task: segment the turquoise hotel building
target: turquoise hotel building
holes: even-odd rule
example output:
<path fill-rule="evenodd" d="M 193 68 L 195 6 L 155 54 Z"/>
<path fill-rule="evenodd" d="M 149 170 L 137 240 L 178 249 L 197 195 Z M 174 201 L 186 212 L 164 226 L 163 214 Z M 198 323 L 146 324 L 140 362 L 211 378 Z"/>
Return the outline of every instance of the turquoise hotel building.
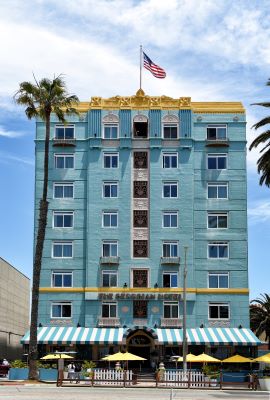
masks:
<path fill-rule="evenodd" d="M 249 328 L 249 305 L 247 243 L 246 125 L 245 111 L 241 102 L 194 102 L 188 97 L 147 96 L 141 88 L 134 96 L 94 97 L 78 106 L 79 116 L 69 117 L 67 125 L 61 125 L 54 116 L 51 123 L 49 174 L 49 211 L 42 265 L 40 292 L 38 340 L 41 353 L 58 350 L 77 351 L 77 357 L 99 360 L 105 355 L 126 349 L 151 361 L 169 361 L 173 355 L 182 355 L 183 321 L 183 269 L 187 267 L 187 335 L 189 350 L 196 354 L 204 351 L 217 357 L 225 357 L 235 353 L 254 355 L 259 341 Z M 39 119 L 36 124 L 35 227 L 37 228 L 38 206 L 42 188 L 45 126 Z M 30 336 L 27 332 L 22 342 L 27 345 Z"/>

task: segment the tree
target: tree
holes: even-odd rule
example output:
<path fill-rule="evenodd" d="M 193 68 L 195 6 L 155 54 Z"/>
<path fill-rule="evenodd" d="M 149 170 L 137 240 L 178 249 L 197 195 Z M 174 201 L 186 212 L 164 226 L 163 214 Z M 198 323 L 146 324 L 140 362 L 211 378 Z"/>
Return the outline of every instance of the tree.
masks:
<path fill-rule="evenodd" d="M 257 298 L 251 301 L 250 310 L 250 317 L 251 329 L 255 332 L 257 336 L 264 334 L 265 336 L 265 340 L 268 341 L 268 348 L 270 351 L 270 295 L 266 294 L 260 294 L 261 298 Z"/>
<path fill-rule="evenodd" d="M 40 117 L 45 123 L 44 167 L 43 189 L 42 196 L 39 203 L 39 215 L 33 267 L 32 297 L 31 312 L 29 350 L 29 380 L 36 380 L 38 376 L 37 363 L 38 352 L 37 349 L 37 333 L 38 311 L 40 276 L 43 249 L 47 222 L 48 204 L 47 196 L 48 182 L 48 169 L 49 149 L 50 127 L 51 115 L 53 112 L 61 123 L 66 123 L 65 115 L 78 114 L 77 110 L 73 107 L 78 104 L 78 100 L 77 96 L 68 94 L 65 82 L 62 76 L 60 75 L 52 79 L 44 78 L 38 82 L 34 76 L 35 83 L 27 82 L 23 82 L 19 84 L 19 90 L 15 93 L 14 98 L 16 103 L 26 107 L 25 112 L 28 119 Z"/>
<path fill-rule="evenodd" d="M 259 181 L 260 185 L 264 184 L 270 188 L 270 129 L 268 129 L 257 136 L 251 144 L 248 150 L 251 150 L 259 145 L 263 144 L 264 146 L 260 151 L 260 153 L 263 153 L 257 162 L 257 166 L 258 172 L 261 176 Z M 270 122 L 270 116 L 267 116 L 252 126 L 256 130 L 269 124 Z M 252 105 L 257 105 L 265 107 L 270 107 L 270 102 L 263 102 L 261 103 L 255 103 Z M 270 80 L 269 78 L 265 86 L 270 86 Z"/>

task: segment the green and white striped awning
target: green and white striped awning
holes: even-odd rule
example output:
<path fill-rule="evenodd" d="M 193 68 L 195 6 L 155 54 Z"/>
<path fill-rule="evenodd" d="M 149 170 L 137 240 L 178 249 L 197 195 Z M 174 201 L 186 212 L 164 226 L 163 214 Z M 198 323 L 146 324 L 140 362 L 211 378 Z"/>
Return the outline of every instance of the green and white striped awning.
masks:
<path fill-rule="evenodd" d="M 122 342 L 124 330 L 123 328 L 96 328 L 74 327 L 42 327 L 38 328 L 37 337 L 39 344 L 83 344 L 118 344 Z M 28 344 L 29 340 L 30 332 L 27 332 L 21 340 L 21 344 Z"/>
<path fill-rule="evenodd" d="M 187 338 L 188 344 L 193 345 L 223 345 L 256 346 L 262 343 L 254 334 L 250 329 L 244 328 L 239 329 L 239 328 L 192 328 L 187 330 Z M 183 329 L 172 328 L 170 329 L 156 329 L 159 344 L 167 344 L 178 345 L 183 342 Z"/>

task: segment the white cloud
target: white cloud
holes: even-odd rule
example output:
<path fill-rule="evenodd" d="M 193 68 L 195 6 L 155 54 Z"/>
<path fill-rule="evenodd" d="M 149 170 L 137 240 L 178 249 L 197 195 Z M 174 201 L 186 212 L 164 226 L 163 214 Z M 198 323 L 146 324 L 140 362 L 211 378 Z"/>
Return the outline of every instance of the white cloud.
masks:
<path fill-rule="evenodd" d="M 25 157 L 15 154 L 0 151 L 0 163 L 6 164 L 10 164 L 11 162 L 15 162 L 29 166 L 33 167 L 34 165 L 34 159 Z"/>
<path fill-rule="evenodd" d="M 270 219 L 270 201 L 259 201 L 252 203 L 252 205 L 248 208 L 248 212 L 249 220 L 250 224 L 254 224 L 268 222 Z"/>
<path fill-rule="evenodd" d="M 0 126 L 0 138 L 1 136 L 11 138 L 16 138 L 24 135 L 25 134 L 24 132 L 16 131 L 7 130 Z"/>

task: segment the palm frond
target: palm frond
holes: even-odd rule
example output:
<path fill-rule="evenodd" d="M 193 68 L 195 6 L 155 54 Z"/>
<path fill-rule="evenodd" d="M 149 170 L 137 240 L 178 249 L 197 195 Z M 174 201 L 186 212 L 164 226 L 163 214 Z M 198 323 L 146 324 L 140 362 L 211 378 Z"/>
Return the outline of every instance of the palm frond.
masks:
<path fill-rule="evenodd" d="M 268 140 L 270 140 L 270 130 L 268 130 L 260 134 L 255 138 L 251 144 L 250 143 L 249 150 L 250 150 L 255 147 L 255 148 L 259 145 L 263 143 Z"/>
<path fill-rule="evenodd" d="M 258 122 L 253 125 L 252 128 L 256 129 L 257 131 L 257 129 L 270 123 L 270 117 L 268 116 L 264 118 Z"/>

